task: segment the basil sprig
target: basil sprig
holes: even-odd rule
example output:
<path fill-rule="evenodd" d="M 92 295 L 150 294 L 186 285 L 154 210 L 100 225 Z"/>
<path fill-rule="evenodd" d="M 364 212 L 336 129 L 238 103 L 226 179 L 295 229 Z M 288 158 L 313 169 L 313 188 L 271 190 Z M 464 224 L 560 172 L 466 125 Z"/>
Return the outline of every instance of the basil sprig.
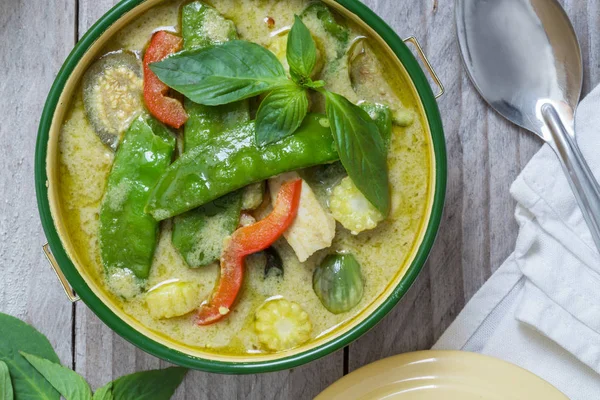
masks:
<path fill-rule="evenodd" d="M 202 49 L 182 52 L 150 65 L 151 70 L 167 85 L 197 103 L 207 105 L 219 105 L 234 102 L 261 94 L 268 93 L 260 105 L 256 117 L 256 142 L 260 145 L 276 142 L 294 133 L 302 123 L 309 109 L 308 91 L 313 90 L 325 95 L 327 115 L 342 164 L 357 187 L 372 204 L 385 216 L 389 213 L 390 206 L 387 164 L 387 151 L 381 131 L 365 111 L 342 96 L 323 89 L 325 82 L 312 80 L 311 76 L 317 62 L 317 51 L 314 39 L 300 17 L 295 16 L 295 21 L 288 35 L 286 57 L 289 65 L 291 80 L 287 77 L 283 66 L 273 53 L 258 44 L 239 40 L 234 40 Z"/>
<path fill-rule="evenodd" d="M 61 395 L 67 400 L 137 400 L 141 399 L 168 400 L 182 381 L 187 371 L 185 368 L 174 367 L 158 370 L 140 372 L 122 377 L 99 389 L 93 394 L 88 384 L 79 374 L 61 365 L 59 359 L 46 337 L 34 328 L 14 317 L 0 312 L 0 400 L 8 400 L 30 398 L 50 400 L 58 400 Z"/>

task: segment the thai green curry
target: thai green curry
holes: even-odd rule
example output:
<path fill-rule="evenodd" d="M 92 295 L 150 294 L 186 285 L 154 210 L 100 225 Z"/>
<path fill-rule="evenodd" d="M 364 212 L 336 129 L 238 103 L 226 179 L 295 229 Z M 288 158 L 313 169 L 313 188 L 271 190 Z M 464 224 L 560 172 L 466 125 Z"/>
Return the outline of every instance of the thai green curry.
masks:
<path fill-rule="evenodd" d="M 385 51 L 362 28 L 322 3 L 299 0 L 216 0 L 208 2 L 166 2 L 149 10 L 115 35 L 84 75 L 64 121 L 59 139 L 60 199 L 68 233 L 84 265 L 126 314 L 174 342 L 222 354 L 271 353 L 297 348 L 349 321 L 377 298 L 404 265 L 416 245 L 426 216 L 430 187 L 430 143 L 424 127 L 424 119 L 412 90 Z"/>

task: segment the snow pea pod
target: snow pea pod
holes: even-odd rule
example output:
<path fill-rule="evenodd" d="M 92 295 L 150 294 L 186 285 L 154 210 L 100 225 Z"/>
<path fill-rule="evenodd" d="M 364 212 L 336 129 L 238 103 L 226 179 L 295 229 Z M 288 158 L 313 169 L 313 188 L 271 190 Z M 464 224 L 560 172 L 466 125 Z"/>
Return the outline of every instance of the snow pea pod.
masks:
<path fill-rule="evenodd" d="M 172 243 L 182 256 L 189 267 L 196 268 L 208 265 L 220 259 L 223 248 L 223 239 L 232 234 L 239 224 L 242 200 L 241 191 L 235 191 L 197 208 L 177 216 L 173 219 Z"/>
<path fill-rule="evenodd" d="M 150 191 L 170 164 L 175 146 L 175 138 L 162 124 L 150 117 L 139 116 L 134 121 L 126 132 L 123 140 L 117 150 L 99 215 L 100 225 L 99 236 L 100 254 L 105 270 L 110 271 L 116 268 L 131 270 L 140 280 L 148 277 L 157 241 L 158 225 L 155 219 L 144 211 Z"/>
<path fill-rule="evenodd" d="M 151 192 L 146 210 L 158 220 L 162 220 L 177 215 L 214 200 L 219 197 L 255 182 L 261 181 L 281 173 L 336 161 L 339 157 L 325 116 L 320 114 L 308 114 L 303 123 L 295 134 L 279 141 L 262 147 L 257 146 L 254 141 L 255 127 L 253 120 L 236 128 L 221 133 L 185 153 L 167 169 Z"/>
<path fill-rule="evenodd" d="M 347 44 L 349 37 L 349 31 L 347 27 L 336 20 L 334 15 L 327 5 L 319 1 L 310 4 L 301 14 L 301 18 L 314 13 L 322 25 L 326 32 L 334 37 L 343 45 Z"/>
<path fill-rule="evenodd" d="M 364 103 L 359 104 L 359 107 L 366 111 L 373 120 L 378 127 L 379 130 L 385 145 L 389 149 L 391 139 L 392 127 L 392 113 L 389 107 L 383 104 L 367 102 L 362 102 Z"/>
<path fill-rule="evenodd" d="M 225 18 L 215 9 L 198 1 L 183 5 L 181 18 L 183 45 L 184 50 L 189 50 L 203 48 L 238 38 L 234 22 Z M 184 151 L 190 150 L 212 136 L 214 132 L 219 132 L 249 120 L 249 109 L 247 100 L 221 106 L 206 106 L 194 103 L 186 98 L 184 104 L 189 117 L 184 127 Z"/>
<path fill-rule="evenodd" d="M 210 264 L 218 260 L 222 251 L 224 238 L 232 233 L 238 225 L 241 209 L 242 192 L 238 191 L 174 218 L 172 233 L 172 243 L 182 256 L 190 268 L 197 268 Z M 249 109 L 247 101 L 220 106 L 207 106 L 194 103 L 186 98 L 184 104 L 189 117 L 184 127 L 184 151 L 188 151 L 209 140 L 217 133 L 231 128 L 249 120 Z M 234 23 L 224 18 L 217 10 L 197 1 L 185 5 L 182 9 L 182 33 L 185 50 L 201 48 L 238 38 Z"/>

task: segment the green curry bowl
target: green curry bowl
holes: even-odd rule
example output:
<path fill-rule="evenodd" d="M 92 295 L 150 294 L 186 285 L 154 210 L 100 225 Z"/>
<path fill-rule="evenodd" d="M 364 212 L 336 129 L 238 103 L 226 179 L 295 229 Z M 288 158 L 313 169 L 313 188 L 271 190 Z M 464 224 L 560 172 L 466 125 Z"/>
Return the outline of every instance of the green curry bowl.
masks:
<path fill-rule="evenodd" d="M 313 284 L 309 289 L 312 304 L 317 304 L 323 314 L 331 315 L 331 323 L 313 336 L 286 349 L 278 351 L 272 347 L 262 350 L 247 344 L 244 351 L 233 351 L 232 347 L 204 346 L 161 331 L 159 324 L 148 323 L 129 306 L 125 306 L 125 300 L 102 281 L 102 267 L 96 268 L 91 265 L 102 265 L 97 249 L 99 241 L 83 239 L 72 232 L 73 221 L 91 209 L 98 221 L 98 208 L 104 191 L 94 190 L 96 186 L 104 187 L 105 183 L 87 186 L 89 182 L 82 180 L 83 193 L 92 200 L 75 204 L 65 201 L 65 187 L 70 169 L 63 165 L 66 122 L 84 114 L 78 111 L 76 104 L 83 104 L 81 97 L 81 82 L 85 81 L 84 75 L 93 63 L 105 54 L 133 47 L 139 50 L 133 52 L 135 59 L 139 59 L 151 34 L 159 28 L 169 31 L 179 31 L 171 25 L 177 26 L 183 4 L 190 4 L 179 0 L 123 0 L 114 7 L 92 26 L 75 47 L 61 68 L 48 96 L 41 118 L 37 140 L 35 170 L 38 205 L 43 226 L 48 242 L 44 249 L 68 296 L 73 301 L 80 299 L 95 312 L 98 317 L 112 329 L 127 340 L 148 353 L 182 366 L 216 373 L 254 373 L 274 371 L 298 366 L 316 359 L 344 347 L 371 328 L 387 314 L 399 301 L 416 278 L 425 262 L 432 246 L 439 226 L 443 208 L 446 182 L 446 162 L 445 143 L 441 120 L 435 99 L 443 94 L 443 88 L 415 38 L 401 40 L 392 29 L 358 0 L 326 0 L 322 1 L 339 17 L 357 29 L 351 32 L 361 32 L 364 36 L 356 36 L 344 51 L 347 61 L 352 58 L 347 54 L 356 51 L 356 43 L 366 39 L 388 61 L 385 66 L 387 76 L 393 75 L 391 79 L 402 83 L 403 96 L 410 99 L 412 114 L 418 123 L 422 138 L 419 142 L 423 156 L 422 169 L 428 173 L 419 175 L 422 195 L 419 201 L 419 218 L 412 217 L 414 228 L 411 232 L 411 239 L 405 241 L 401 256 L 387 259 L 386 263 L 389 273 L 376 290 L 365 286 L 363 295 L 360 260 L 365 257 L 356 246 L 352 247 L 359 255 L 331 254 L 319 253 L 324 264 L 319 270 L 315 269 Z M 327 164 L 340 158 L 350 177 L 354 178 L 344 162 L 340 146 L 334 148 L 327 129 L 335 130 L 334 125 L 340 123 L 330 117 L 328 108 L 327 118 L 314 114 L 307 117 L 290 143 L 300 143 L 304 146 L 315 137 L 327 144 L 324 148 L 310 150 L 321 155 L 318 164 Z M 233 21 L 246 10 L 252 16 L 247 20 L 263 21 L 259 4 L 253 4 L 251 0 L 211 0 L 211 4 Z M 341 300 L 337 297 L 340 292 L 330 292 L 332 283 L 323 278 L 343 267 L 342 263 L 348 263 L 347 283 L 354 291 L 354 298 Z M 177 214 L 161 216 L 160 210 L 147 215 L 149 222 L 146 226 L 159 232 L 168 229 L 170 239 L 171 222 L 158 224 L 157 220 L 162 220 Z M 433 80 L 439 87 L 440 92 L 435 96 L 419 63 L 405 43 L 411 41 Z M 272 18 L 264 11 L 264 22 L 273 31 L 264 37 L 273 38 L 285 31 L 286 36 L 290 26 L 275 26 L 277 17 Z M 101 137 L 102 143 L 92 135 L 96 141 L 93 145 L 111 157 L 109 147 L 116 148 L 119 143 L 112 138 L 107 142 Z M 371 239 L 375 234 L 351 232 L 350 227 L 344 235 L 348 238 L 348 243 L 363 243 L 356 241 Z M 305 78 L 301 83 L 291 73 L 292 77 L 299 86 L 307 82 L 315 96 L 323 93 L 328 96 L 326 91 L 320 88 L 321 83 Z M 166 130 L 162 146 L 166 149 L 165 160 L 167 167 L 175 142 Z M 402 201 L 394 201 L 394 187 L 392 183 L 390 204 L 386 199 L 384 206 L 392 210 L 390 215 L 396 215 L 394 209 L 415 207 L 402 205 Z M 276 166 L 270 169 L 264 167 L 254 181 L 263 180 L 285 171 Z M 243 40 L 252 28 L 241 16 L 236 28 Z M 152 134 L 152 123 L 137 122 L 131 125 L 127 134 L 134 128 Z M 288 163 L 298 169 L 309 167 L 318 163 L 297 158 Z M 379 150 L 383 151 L 384 141 L 386 148 L 397 149 L 401 146 L 390 147 L 390 136 L 386 138 L 378 124 L 374 131 L 382 132 Z M 83 155 L 76 160 L 82 168 L 95 168 L 89 157 Z M 173 242 L 189 243 L 188 234 L 177 234 L 173 228 Z M 80 152 L 88 151 L 88 141 L 68 145 Z M 303 0 L 286 0 L 285 4 L 296 8 L 300 5 L 313 4 Z M 312 253 L 303 258 L 297 252 L 291 256 L 301 268 L 305 267 L 303 263 Z M 325 20 L 323 26 L 335 35 L 340 34 L 330 26 L 335 20 Z M 187 321 L 183 313 L 168 315 L 161 314 L 160 318 L 178 317 L 180 321 Z M 276 7 L 281 7 L 282 1 L 272 3 L 261 1 L 262 6 L 267 4 L 272 12 Z M 268 149 L 286 149 L 285 142 L 280 146 L 275 139 Z M 217 339 L 221 337 L 218 323 L 210 326 Z M 181 203 L 180 211 L 184 212 L 187 204 L 176 196 L 171 201 Z M 143 32 L 136 37 L 143 37 L 143 42 L 128 37 L 137 30 Z M 211 199 L 236 190 L 239 186 L 231 189 L 225 188 Z M 113 252 L 110 256 L 115 265 L 120 263 L 118 253 Z M 79 224 L 82 231 L 93 229 L 88 226 L 96 226 L 92 216 L 92 225 Z M 179 262 L 193 268 L 192 260 L 184 257 Z M 338 217 L 337 232 L 348 227 Z M 320 43 L 316 44 L 320 55 L 329 51 Z M 254 122 L 247 122 L 249 117 L 247 109 L 244 113 L 246 126 L 254 127 Z M 144 278 L 148 277 L 150 264 L 140 270 Z M 365 107 L 358 115 L 374 118 Z M 215 279 L 217 280 L 218 256 L 213 261 Z M 260 150 L 266 147 L 255 147 L 254 157 L 261 158 Z M 228 307 L 219 307 L 219 313 L 225 314 L 230 312 Z M 263 203 L 268 202 L 270 196 L 262 191 Z M 402 148 L 411 147 L 409 139 L 401 143 Z M 212 155 L 198 153 L 198 157 L 208 160 Z M 279 182 L 281 192 L 290 185 Z M 360 105 L 359 100 L 350 101 L 348 107 L 356 107 L 352 102 Z M 145 103 L 153 114 L 152 108 L 144 95 Z M 238 220 L 234 218 L 231 230 L 235 229 Z M 132 233 L 132 228 L 125 229 L 122 223 L 119 228 Z M 331 251 L 345 250 L 334 245 Z M 365 195 L 370 189 L 359 188 Z M 284 255 L 283 264 L 287 264 L 288 256 Z M 265 276 L 260 279 L 267 279 L 267 269 L 265 264 Z M 208 271 L 202 267 L 192 271 Z M 139 296 L 147 295 L 144 288 Z M 273 258 L 282 262 L 276 253 Z M 312 99 L 310 107 L 314 106 L 316 100 Z M 241 293 L 247 292 L 252 289 L 244 288 Z M 274 190 L 270 179 L 269 190 Z M 330 216 L 335 231 L 335 220 Z M 159 240 L 157 250 L 163 247 Z M 268 265 L 270 255 L 265 255 Z M 186 99 L 185 106 L 192 104 Z M 104 159 L 105 168 L 110 168 Z M 204 196 L 212 197 L 208 191 Z M 306 319 L 306 313 L 302 313 L 302 318 Z M 395 261 L 398 265 L 388 266 Z M 305 277 L 302 282 L 311 281 Z M 293 16 L 285 22 L 293 21 Z M 355 310 L 344 315 L 350 309 Z M 198 326 L 193 329 L 205 329 Z M 150 29 L 147 24 L 154 24 Z M 270 49 L 277 56 L 277 51 Z M 194 100 L 187 93 L 181 92 Z M 410 215 L 404 220 L 411 220 Z M 260 40 L 252 40 L 260 44 Z M 285 279 L 289 279 L 286 271 Z M 370 199 L 371 205 L 376 204 Z M 397 150 L 390 150 L 391 154 Z M 224 326 L 233 324 L 228 322 Z"/>

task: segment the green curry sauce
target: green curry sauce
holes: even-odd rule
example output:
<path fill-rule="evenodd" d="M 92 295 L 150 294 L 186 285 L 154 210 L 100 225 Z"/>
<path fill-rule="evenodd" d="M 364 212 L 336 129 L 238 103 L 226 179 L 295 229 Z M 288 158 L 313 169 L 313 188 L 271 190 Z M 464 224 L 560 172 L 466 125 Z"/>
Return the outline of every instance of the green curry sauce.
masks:
<path fill-rule="evenodd" d="M 63 124 L 60 136 L 60 196 L 68 233 L 84 265 L 113 298 L 123 311 L 147 327 L 176 342 L 222 354 L 243 354 L 268 352 L 260 343 L 254 328 L 254 313 L 266 300 L 281 297 L 299 304 L 307 314 L 312 324 L 311 338 L 316 338 L 333 330 L 359 313 L 381 293 L 406 262 L 416 242 L 426 215 L 431 181 L 430 142 L 424 126 L 425 122 L 412 89 L 403 76 L 394 73 L 393 62 L 367 37 L 365 41 L 373 57 L 355 63 L 327 61 L 339 58 L 339 49 L 335 43 L 324 40 L 316 43 L 324 61 L 319 78 L 327 82 L 327 88 L 345 96 L 355 104 L 363 100 L 388 104 L 396 113 L 398 122 L 393 125 L 388 157 L 392 209 L 390 215 L 374 229 L 353 235 L 338 223 L 332 246 L 317 252 L 302 263 L 283 237 L 274 244 L 283 262 L 284 277 L 264 277 L 264 255 L 252 255 L 246 258 L 243 287 L 234 308 L 226 318 L 215 324 L 200 327 L 195 324 L 195 313 L 167 319 L 153 318 L 134 275 L 124 272 L 119 276 L 106 277 L 102 263 L 99 246 L 99 214 L 114 156 L 113 152 L 100 141 L 85 113 L 81 89 L 75 96 Z M 254 42 L 268 48 L 280 59 L 285 58 L 285 37 L 278 35 L 293 23 L 294 14 L 301 14 L 309 3 L 305 0 L 213 0 L 210 4 L 235 23 L 240 39 Z M 358 305 L 346 312 L 334 314 L 325 308 L 313 290 L 313 271 L 326 256 L 336 251 L 352 253 L 360 264 L 364 283 L 364 294 Z M 218 263 L 191 269 L 171 243 L 172 218 L 161 222 L 157 245 L 145 290 L 167 281 L 177 280 L 192 283 L 198 291 L 198 305 L 209 297 L 219 277 Z M 142 55 L 153 31 L 166 27 L 178 31 L 181 1 L 167 2 L 148 11 L 117 34 L 102 53 L 126 49 Z M 316 167 L 300 172 L 320 199 L 325 199 L 332 190 L 324 170 Z M 346 20 L 349 30 L 349 41 L 368 35 L 359 27 Z M 305 23 L 314 35 L 318 37 L 324 26 L 308 18 Z M 312 99 L 311 112 L 324 112 L 322 101 L 316 95 Z M 354 45 L 345 57 L 362 57 Z"/>

